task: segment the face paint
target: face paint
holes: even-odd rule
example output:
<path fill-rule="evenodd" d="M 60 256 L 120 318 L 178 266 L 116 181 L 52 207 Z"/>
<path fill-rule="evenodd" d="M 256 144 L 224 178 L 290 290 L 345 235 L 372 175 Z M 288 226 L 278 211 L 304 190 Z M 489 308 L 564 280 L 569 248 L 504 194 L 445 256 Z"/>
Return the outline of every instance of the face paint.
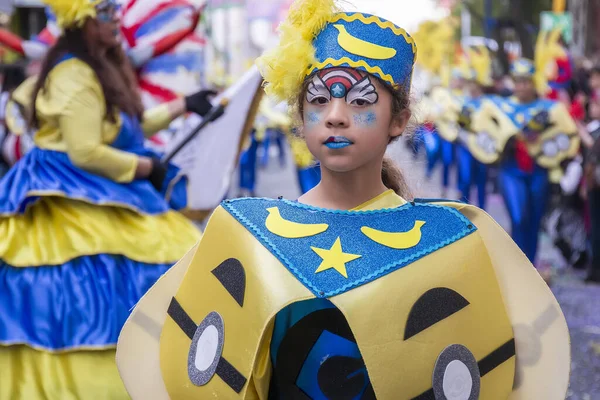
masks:
<path fill-rule="evenodd" d="M 306 124 L 307 128 L 311 128 L 319 124 L 321 120 L 320 116 L 317 112 L 311 111 L 307 113 L 306 122 Z"/>
<path fill-rule="evenodd" d="M 355 124 L 356 124 L 363 127 L 370 127 L 374 126 L 377 120 L 376 114 L 373 112 L 369 111 L 369 112 L 354 114 L 353 117 Z"/>
<path fill-rule="evenodd" d="M 345 99 L 347 103 L 360 106 L 371 105 L 377 103 L 379 97 L 376 89 L 369 76 L 355 69 L 343 68 L 329 68 L 321 71 L 314 75 L 307 88 L 306 100 L 310 103 L 323 105 L 328 103 L 333 98 Z"/>

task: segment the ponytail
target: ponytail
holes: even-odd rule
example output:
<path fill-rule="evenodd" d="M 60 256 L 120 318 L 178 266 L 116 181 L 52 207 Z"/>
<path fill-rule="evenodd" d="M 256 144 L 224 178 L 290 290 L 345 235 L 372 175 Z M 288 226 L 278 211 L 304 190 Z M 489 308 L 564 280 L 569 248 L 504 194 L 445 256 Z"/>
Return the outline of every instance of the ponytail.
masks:
<path fill-rule="evenodd" d="M 383 159 L 381 175 L 383 183 L 387 188 L 393 190 L 397 194 L 405 199 L 409 200 L 412 199 L 412 194 L 404 176 L 400 169 L 397 166 L 390 158 L 384 157 Z"/>

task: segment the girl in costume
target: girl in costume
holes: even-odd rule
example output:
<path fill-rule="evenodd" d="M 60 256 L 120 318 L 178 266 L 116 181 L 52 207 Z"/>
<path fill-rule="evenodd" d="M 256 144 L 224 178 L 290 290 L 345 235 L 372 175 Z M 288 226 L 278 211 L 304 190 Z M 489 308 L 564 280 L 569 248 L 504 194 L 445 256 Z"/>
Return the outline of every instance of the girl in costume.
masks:
<path fill-rule="evenodd" d="M 118 334 L 130 311 L 147 289 L 195 244 L 200 236 L 193 224 L 175 210 L 186 206 L 186 180 L 175 167 L 161 164 L 157 155 L 143 148 L 144 134 L 156 132 L 186 110 L 203 114 L 211 107 L 205 91 L 143 112 L 134 74 L 125 57 L 119 39 L 119 23 L 116 4 L 111 1 L 67 0 L 47 0 L 64 32 L 48 53 L 38 77 L 18 90 L 29 90 L 35 147 L 13 167 L 0 183 L 0 364 L 0 399 L 117 399 L 126 397 L 126 392 L 118 376 L 114 360 Z"/>
<path fill-rule="evenodd" d="M 509 149 L 499 168 L 499 184 L 511 221 L 511 236 L 532 263 L 535 263 L 538 245 L 539 231 L 549 195 L 549 183 L 548 170 L 540 166 L 529 153 L 527 147 L 528 142 L 533 142 L 537 140 L 539 135 L 534 132 L 530 133 L 524 132 L 509 143 Z M 534 82 L 535 68 L 532 62 L 526 59 L 518 59 L 511 65 L 511 74 L 515 82 L 515 92 L 516 108 L 523 114 L 551 102 L 539 99 Z M 521 126 L 526 121 L 519 121 Z"/>
<path fill-rule="evenodd" d="M 453 166 L 456 162 L 456 146 L 455 142 L 449 140 L 442 135 L 440 135 L 440 144 L 442 164 L 442 192 L 441 197 L 444 198 L 449 195 L 450 179 L 450 172 Z M 466 81 L 466 76 L 464 71 L 457 67 L 454 67 L 452 73 L 451 92 L 457 103 L 463 103 L 464 88 Z M 445 106 L 450 106 L 446 104 Z"/>
<path fill-rule="evenodd" d="M 467 96 L 459 117 L 459 125 L 461 125 L 461 133 L 458 140 L 457 149 L 458 186 L 462 201 L 469 202 L 470 198 L 471 187 L 475 184 L 478 194 L 478 204 L 480 208 L 485 209 L 488 175 L 487 166 L 474 158 L 468 147 L 468 138 L 463 139 L 464 135 L 468 136 L 468 127 L 464 120 L 461 123 L 461 117 L 468 120 L 470 115 L 480 108 L 485 94 L 484 88 L 492 84 L 490 70 L 485 71 L 479 68 L 473 70 L 471 75 L 467 81 L 465 89 Z"/>
<path fill-rule="evenodd" d="M 375 15 L 340 12 L 331 0 L 295 1 L 283 26 L 280 46 L 259 60 L 270 95 L 296 103 L 302 119 L 302 133 L 312 154 L 321 162 L 321 183 L 297 200 L 241 199 L 225 201 L 214 213 L 198 246 L 169 271 L 140 301 L 120 335 L 117 358 L 121 375 L 132 398 L 315 399 L 508 399 L 564 399 L 570 370 L 567 326 L 555 298 L 529 262 L 499 226 L 481 210 L 465 204 L 412 201 L 399 171 L 383 157 L 388 143 L 401 135 L 411 115 L 408 99 L 416 47 L 411 36 L 401 28 Z"/>

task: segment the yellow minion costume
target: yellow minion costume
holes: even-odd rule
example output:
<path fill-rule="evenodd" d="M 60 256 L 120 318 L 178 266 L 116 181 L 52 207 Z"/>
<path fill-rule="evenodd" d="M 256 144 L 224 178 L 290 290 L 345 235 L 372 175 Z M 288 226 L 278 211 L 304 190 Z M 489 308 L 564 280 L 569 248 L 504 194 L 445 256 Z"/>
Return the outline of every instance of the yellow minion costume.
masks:
<path fill-rule="evenodd" d="M 120 334 L 116 360 L 126 387 L 134 399 L 156 398 L 283 399 L 478 399 L 561 399 L 565 397 L 569 372 L 569 339 L 565 320 L 551 292 L 512 241 L 490 217 L 475 207 L 456 203 L 407 202 L 390 190 L 349 211 L 324 209 L 285 200 L 243 199 L 225 201 L 214 213 L 198 246 L 190 252 L 142 298 Z M 337 12 L 332 0 L 295 2 L 283 28 L 280 49 L 262 60 L 267 89 L 281 98 L 295 99 L 304 80 L 297 77 L 300 70 L 305 78 L 317 69 L 343 65 L 388 78 L 390 86 L 408 85 L 416 52 L 409 34 L 393 24 L 373 15 Z M 283 71 L 292 54 L 308 63 Z M 308 51 L 306 57 L 295 53 L 300 46 Z"/>
<path fill-rule="evenodd" d="M 503 158 L 507 149 L 507 145 L 512 138 L 523 142 L 529 155 L 539 167 L 549 170 L 551 182 L 558 182 L 562 175 L 561 163 L 565 160 L 574 157 L 579 149 L 580 142 L 576 126 L 567 109 L 562 103 L 540 98 L 529 104 L 521 104 L 514 98 L 507 99 L 497 96 L 486 96 L 478 110 L 472 113 L 470 121 L 473 131 L 479 132 L 470 147 L 475 157 L 482 162 L 488 164 L 500 162 Z M 531 79 L 535 82 L 541 80 L 539 72 L 532 61 L 525 59 L 518 59 L 511 66 L 511 75 L 516 78 L 522 78 Z M 530 140 L 525 137 L 533 134 L 538 135 L 537 140 Z"/>
<path fill-rule="evenodd" d="M 114 123 L 107 120 L 102 88 L 93 70 L 86 63 L 66 53 L 50 71 L 48 78 L 34 105 L 39 126 L 34 136 L 35 147 L 14 166 L 0 182 L 0 362 L 0 399 L 116 399 L 128 397 L 118 376 L 114 358 L 118 334 L 130 311 L 145 291 L 196 243 L 200 236 L 196 228 L 173 208 L 184 207 L 186 199 L 185 179 L 179 178 L 175 166 L 168 171 L 172 184 L 159 193 L 148 180 L 136 180 L 134 176 L 139 157 L 153 155 L 143 147 L 144 131 L 152 132 L 169 122 L 169 112 L 164 106 L 146 112 L 143 127 L 134 116 L 119 112 Z M 63 27 L 80 25 L 85 19 L 95 15 L 97 1 L 48 0 Z M 16 99 L 30 99 L 32 81 L 28 81 L 14 93 Z"/>

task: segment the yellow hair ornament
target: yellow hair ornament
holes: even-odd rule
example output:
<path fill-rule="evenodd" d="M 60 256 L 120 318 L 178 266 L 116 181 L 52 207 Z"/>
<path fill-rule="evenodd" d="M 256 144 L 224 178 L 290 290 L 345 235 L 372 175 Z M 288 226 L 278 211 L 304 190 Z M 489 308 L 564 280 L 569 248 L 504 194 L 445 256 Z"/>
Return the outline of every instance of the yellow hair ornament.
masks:
<path fill-rule="evenodd" d="M 96 18 L 96 6 L 103 0 L 42 0 L 45 4 L 49 6 L 56 17 L 58 26 L 64 29 L 73 26 L 81 27 L 87 18 Z"/>
<path fill-rule="evenodd" d="M 334 0 L 296 0 L 292 5 L 286 20 L 280 26 L 280 44 L 257 59 L 256 63 L 265 81 L 265 92 L 279 101 L 294 102 L 304 81 L 309 66 L 315 63 L 315 50 L 312 43 L 313 39 L 319 34 L 335 13 L 339 11 Z"/>

